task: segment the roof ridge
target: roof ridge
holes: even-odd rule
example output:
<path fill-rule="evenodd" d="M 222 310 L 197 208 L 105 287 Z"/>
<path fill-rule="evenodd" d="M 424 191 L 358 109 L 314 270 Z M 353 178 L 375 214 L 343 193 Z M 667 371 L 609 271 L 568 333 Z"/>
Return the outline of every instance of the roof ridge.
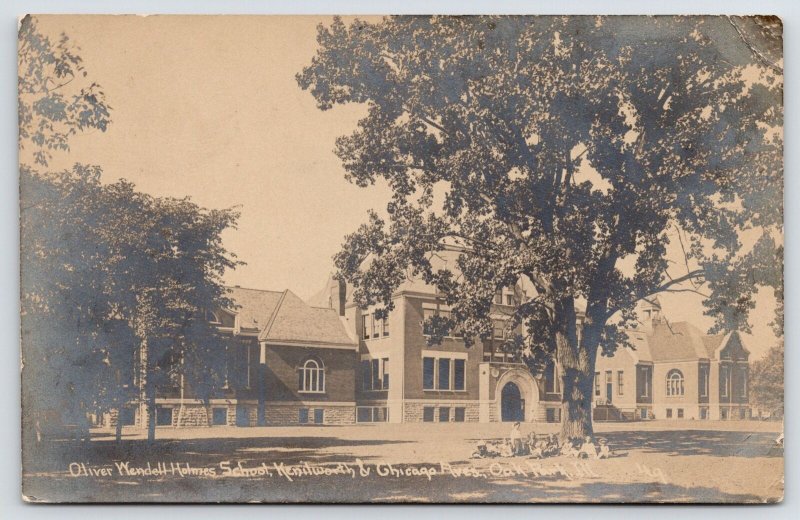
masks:
<path fill-rule="evenodd" d="M 267 337 L 274 323 L 278 313 L 289 290 L 287 289 L 282 292 L 282 293 L 265 327 L 263 332 L 259 335 L 259 339 Z"/>

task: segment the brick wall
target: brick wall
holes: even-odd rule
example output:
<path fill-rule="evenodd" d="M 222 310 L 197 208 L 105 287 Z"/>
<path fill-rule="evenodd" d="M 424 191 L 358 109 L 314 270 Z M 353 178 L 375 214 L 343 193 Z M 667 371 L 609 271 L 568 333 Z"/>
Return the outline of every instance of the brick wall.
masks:
<path fill-rule="evenodd" d="M 266 378 L 267 395 L 270 400 L 281 401 L 299 401 L 308 398 L 308 394 L 299 393 L 299 387 L 298 368 L 310 357 L 314 357 L 323 363 L 325 370 L 325 393 L 313 394 L 313 401 L 355 401 L 356 359 L 357 353 L 353 350 L 290 346 L 268 346 L 266 354 L 267 371 Z"/>
<path fill-rule="evenodd" d="M 405 383 L 404 396 L 411 399 L 452 400 L 475 400 L 479 398 L 479 363 L 483 360 L 482 345 L 477 344 L 469 348 L 465 347 L 463 340 L 456 338 L 445 338 L 440 345 L 427 347 L 427 339 L 423 334 L 422 326 L 423 320 L 423 301 L 434 304 L 435 298 L 425 299 L 413 297 L 406 297 L 404 306 L 406 313 L 403 320 L 405 348 L 404 362 L 405 366 Z M 449 352 L 466 353 L 468 357 L 465 367 L 465 383 L 466 391 L 461 392 L 449 391 L 423 391 L 422 352 L 425 348 L 440 352 Z"/>

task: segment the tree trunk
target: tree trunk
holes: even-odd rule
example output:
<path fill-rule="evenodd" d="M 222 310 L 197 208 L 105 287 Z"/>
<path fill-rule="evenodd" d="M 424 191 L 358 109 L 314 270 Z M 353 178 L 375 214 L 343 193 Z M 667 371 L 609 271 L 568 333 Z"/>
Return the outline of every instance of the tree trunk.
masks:
<path fill-rule="evenodd" d="M 148 422 L 148 441 L 155 441 L 156 425 L 156 415 L 155 394 L 155 390 L 152 385 L 146 385 L 146 398 Z"/>
<path fill-rule="evenodd" d="M 592 421 L 592 390 L 594 374 L 593 367 L 579 361 L 574 363 L 574 356 L 567 356 L 561 361 L 562 375 L 562 387 L 563 391 L 561 412 L 562 424 L 560 435 L 562 441 L 571 438 L 577 438 L 594 437 Z"/>
<path fill-rule="evenodd" d="M 592 421 L 592 396 L 595 360 L 599 337 L 593 327 L 589 326 L 585 329 L 581 341 L 578 341 L 577 326 L 577 319 L 572 298 L 564 298 L 556 307 L 557 328 L 555 336 L 556 346 L 556 355 L 562 371 L 562 396 L 560 441 L 572 438 L 594 437 Z"/>
<path fill-rule="evenodd" d="M 115 442 L 120 443 L 122 439 L 122 422 L 123 408 L 119 406 L 117 414 L 117 418 L 115 430 Z"/>

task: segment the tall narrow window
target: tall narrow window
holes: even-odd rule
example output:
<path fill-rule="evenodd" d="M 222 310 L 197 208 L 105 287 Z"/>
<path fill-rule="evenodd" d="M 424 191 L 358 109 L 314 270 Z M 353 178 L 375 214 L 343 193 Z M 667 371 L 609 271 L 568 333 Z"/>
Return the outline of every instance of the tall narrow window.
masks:
<path fill-rule="evenodd" d="M 378 338 L 380 335 L 379 327 L 379 323 L 375 316 L 375 313 L 372 313 L 371 317 L 373 318 L 371 320 L 372 338 Z"/>
<path fill-rule="evenodd" d="M 372 389 L 377 390 L 381 389 L 382 381 L 380 370 L 380 359 L 374 359 L 371 361 L 372 383 Z"/>
<path fill-rule="evenodd" d="M 492 323 L 494 323 L 494 330 L 493 337 L 496 339 L 503 339 L 504 337 L 504 323 L 500 320 L 496 320 Z"/>
<path fill-rule="evenodd" d="M 228 390 L 229 386 L 229 380 L 230 360 L 229 349 L 227 343 L 224 348 L 224 356 L 225 362 L 224 360 L 223 388 Z M 175 382 L 173 377 L 171 377 L 171 382 Z"/>
<path fill-rule="evenodd" d="M 310 393 L 323 393 L 325 388 L 324 368 L 321 363 L 314 359 L 308 359 L 300 369 L 300 391 Z"/>
<path fill-rule="evenodd" d="M 704 366 L 700 370 L 700 397 L 707 397 L 709 390 L 709 368 Z"/>
<path fill-rule="evenodd" d="M 728 368 L 724 366 L 720 368 L 720 381 L 722 393 L 722 397 L 729 397 L 729 389 L 730 385 L 729 374 Z"/>
<path fill-rule="evenodd" d="M 431 326 L 430 321 L 435 314 L 435 309 L 423 309 L 423 335 L 432 335 L 432 330 Z"/>
<path fill-rule="evenodd" d="M 623 371 L 618 371 L 617 375 L 618 382 L 617 380 L 618 390 L 618 395 L 624 395 L 624 378 Z"/>
<path fill-rule="evenodd" d="M 362 390 L 372 390 L 371 365 L 369 360 L 361 361 Z"/>
<path fill-rule="evenodd" d="M 673 369 L 668 372 L 666 379 L 666 395 L 669 397 L 680 396 L 684 395 L 684 381 L 683 374 L 678 369 Z"/>
<path fill-rule="evenodd" d="M 434 389 L 434 367 L 435 359 L 431 357 L 423 358 L 423 389 L 428 390 Z"/>
<path fill-rule="evenodd" d="M 741 369 L 741 377 L 740 396 L 742 397 L 746 397 L 747 395 L 747 379 L 748 373 L 746 368 L 742 368 L 744 369 Z"/>
<path fill-rule="evenodd" d="M 466 361 L 462 359 L 454 359 L 454 390 L 461 391 L 465 389 L 465 365 Z"/>
<path fill-rule="evenodd" d="M 383 326 L 383 336 L 385 337 L 389 336 L 389 320 L 388 316 L 384 318 L 383 318 L 382 322 Z"/>
<path fill-rule="evenodd" d="M 595 372 L 594 381 L 594 392 L 596 397 L 600 397 L 600 372 Z"/>
<path fill-rule="evenodd" d="M 549 362 L 545 369 L 545 389 L 546 393 L 557 393 L 558 391 L 557 371 L 555 362 Z"/>
<path fill-rule="evenodd" d="M 439 382 L 438 389 L 443 390 L 450 390 L 450 359 L 446 358 L 440 358 L 438 362 L 439 377 L 438 384 Z"/>
<path fill-rule="evenodd" d="M 369 323 L 371 319 L 371 315 L 365 313 L 362 317 L 362 331 L 363 339 L 370 339 L 370 332 Z"/>
<path fill-rule="evenodd" d="M 644 397 L 650 397 L 651 377 L 650 367 L 642 367 L 642 378 L 643 376 L 642 395 Z"/>
<path fill-rule="evenodd" d="M 244 346 L 245 354 L 245 388 L 251 388 L 251 366 L 252 348 L 249 344 Z"/>
<path fill-rule="evenodd" d="M 382 361 L 383 367 L 383 389 L 385 390 L 389 389 L 389 374 L 388 367 L 389 359 L 385 357 Z"/>

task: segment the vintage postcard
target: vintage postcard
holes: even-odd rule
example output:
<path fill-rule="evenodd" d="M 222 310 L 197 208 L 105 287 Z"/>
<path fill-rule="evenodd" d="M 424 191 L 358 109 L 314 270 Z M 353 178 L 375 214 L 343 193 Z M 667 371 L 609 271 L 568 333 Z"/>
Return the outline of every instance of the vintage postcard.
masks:
<path fill-rule="evenodd" d="M 774 503 L 783 499 L 783 23 L 775 16 L 135 16 L 29 15 L 19 19 L 19 108 L 23 498 L 31 503 L 96 502 Z"/>

